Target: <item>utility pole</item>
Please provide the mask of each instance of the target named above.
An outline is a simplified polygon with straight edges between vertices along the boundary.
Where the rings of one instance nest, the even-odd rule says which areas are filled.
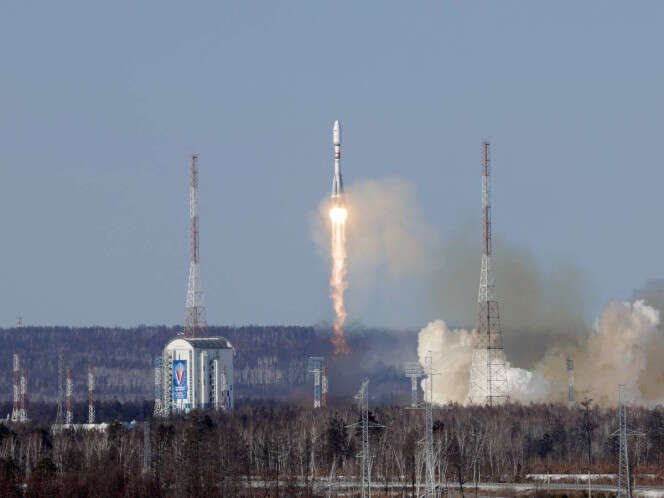
[[[471,403],[478,404],[496,405],[504,403],[509,399],[508,384],[498,304],[491,264],[492,250],[491,221],[491,213],[490,154],[490,143],[485,141],[482,145],[482,210],[483,248],[478,298],[478,332],[479,338],[473,349],[471,362],[470,385],[469,395]]]

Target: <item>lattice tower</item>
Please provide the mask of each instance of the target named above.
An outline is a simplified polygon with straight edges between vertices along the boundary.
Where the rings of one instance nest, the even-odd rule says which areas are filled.
[[[628,428],[627,423],[627,411],[624,402],[624,385],[620,384],[618,391],[618,407],[619,429],[610,435],[619,437],[619,451],[618,474],[618,489],[617,498],[632,498],[632,484],[630,480],[628,437],[633,437],[644,436],[645,434]]]
[[[55,423],[58,425],[64,424],[65,414],[64,406],[65,402],[65,385],[64,356],[63,349],[58,349],[58,376],[57,380],[58,384],[57,389],[57,410]]]
[[[478,338],[472,353],[469,399],[472,403],[494,405],[506,402],[509,397],[506,365],[504,353],[498,303],[491,266],[492,249],[491,226],[490,143],[482,142],[482,209],[483,243],[481,270],[478,298],[478,322],[477,326]]]
[[[324,357],[320,356],[310,356],[308,359],[308,371],[313,374],[314,380],[314,389],[313,408],[320,408],[321,406],[322,393],[321,378],[323,369],[324,361]]]
[[[191,257],[187,292],[184,336],[189,337],[197,337],[206,335],[207,331],[206,311],[204,306],[202,289],[200,284],[199,265],[199,237],[198,194],[198,155],[192,155],[191,168],[190,206],[191,252]]]
[[[94,424],[96,417],[95,406],[95,381],[94,364],[90,360],[88,368],[88,424]]]
[[[13,406],[11,418],[11,422],[19,422],[21,418],[20,411],[20,358],[18,354],[13,354]]]
[[[162,388],[162,358],[160,354],[155,357],[154,368],[154,406],[153,415],[156,419],[164,416],[164,411],[162,401],[162,395],[163,397]]]
[[[66,407],[65,424],[69,425],[73,423],[73,388],[72,371],[69,367],[66,370],[65,397],[66,395]]]
[[[19,412],[20,422],[25,423],[28,421],[27,414],[27,376],[26,367],[21,368],[20,389],[20,394],[21,398],[20,403],[20,410]]]
[[[411,408],[416,408],[419,406],[418,397],[418,385],[419,379],[426,375],[422,367],[419,362],[409,362],[405,364],[405,376],[411,379]]]

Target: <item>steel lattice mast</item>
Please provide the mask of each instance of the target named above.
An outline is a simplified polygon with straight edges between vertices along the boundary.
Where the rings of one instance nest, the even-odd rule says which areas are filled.
[[[164,416],[164,411],[162,401],[162,358],[160,354],[155,357],[154,368],[154,405],[153,416],[156,418]]]
[[[95,409],[95,382],[94,365],[92,361],[90,361],[88,367],[88,424],[94,424],[96,416]]]
[[[472,403],[493,405],[503,403],[508,400],[508,384],[499,313],[499,309],[491,267],[492,245],[491,233],[490,172],[490,142],[482,142],[482,207],[483,247],[478,299],[478,340],[473,349],[471,364],[470,391],[469,396]]]
[[[433,433],[433,376],[432,359],[430,351],[425,358],[425,370],[428,380],[427,384],[428,392],[425,401],[425,460],[426,480],[425,497],[436,497],[435,468],[435,459]]]
[[[66,386],[65,390],[66,396],[66,407],[65,424],[70,425],[73,423],[73,386],[72,371],[69,367],[66,370]]]
[[[64,365],[64,354],[62,348],[58,352],[58,392],[56,420],[55,423],[58,424],[63,424],[65,416],[64,409],[65,394]]]
[[[192,155],[191,168],[190,207],[191,243],[191,256],[188,285],[186,304],[186,310],[184,336],[188,337],[197,337],[206,335],[207,325],[205,307],[203,302],[202,291],[199,278],[199,239],[198,194],[198,155]]]
[[[20,411],[20,359],[18,354],[13,354],[13,408],[11,418],[11,422],[19,422],[21,418]]]

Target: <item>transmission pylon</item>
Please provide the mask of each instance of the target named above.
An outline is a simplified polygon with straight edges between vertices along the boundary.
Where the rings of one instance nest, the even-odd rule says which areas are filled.
[[[64,422],[65,416],[64,403],[65,405],[65,382],[64,375],[65,377],[64,366],[64,354],[62,349],[59,349],[58,354],[58,376],[57,397],[58,395],[57,403],[56,424],[61,426]]]
[[[362,384],[360,389],[355,396],[361,413],[361,422],[347,426],[354,428],[361,427],[362,441],[361,453],[357,456],[361,459],[362,473],[361,471],[362,479],[362,498],[371,498],[371,471],[373,458],[370,451],[369,428],[384,428],[384,426],[369,421],[369,380],[365,379]]]
[[[619,429],[610,435],[614,437],[619,436],[619,452],[618,475],[618,489],[617,498],[632,498],[632,485],[630,482],[630,476],[628,448],[628,437],[633,437],[644,436],[645,434],[631,429],[627,427],[627,411],[624,402],[624,385],[620,384],[618,391],[618,407]]]
[[[184,334],[187,337],[197,337],[206,335],[207,329],[206,313],[203,298],[203,293],[200,285],[199,264],[199,237],[198,194],[198,156],[194,154],[191,161],[190,211],[191,249],[191,256],[186,303],[185,323]]]
[[[506,366],[500,321],[498,303],[491,266],[492,247],[491,226],[490,146],[489,142],[482,142],[482,207],[483,247],[480,279],[478,297],[478,339],[472,352],[469,396],[471,403],[494,405],[501,404],[507,401],[509,396]]]
[[[154,406],[153,415],[156,419],[164,416],[164,411],[162,401],[162,356],[158,354],[155,358],[154,367]]]

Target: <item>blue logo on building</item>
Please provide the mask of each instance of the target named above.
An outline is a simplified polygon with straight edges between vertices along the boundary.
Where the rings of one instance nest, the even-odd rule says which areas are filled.
[[[175,360],[173,363],[173,399],[178,400],[184,400],[188,398],[187,371],[187,360]]]

